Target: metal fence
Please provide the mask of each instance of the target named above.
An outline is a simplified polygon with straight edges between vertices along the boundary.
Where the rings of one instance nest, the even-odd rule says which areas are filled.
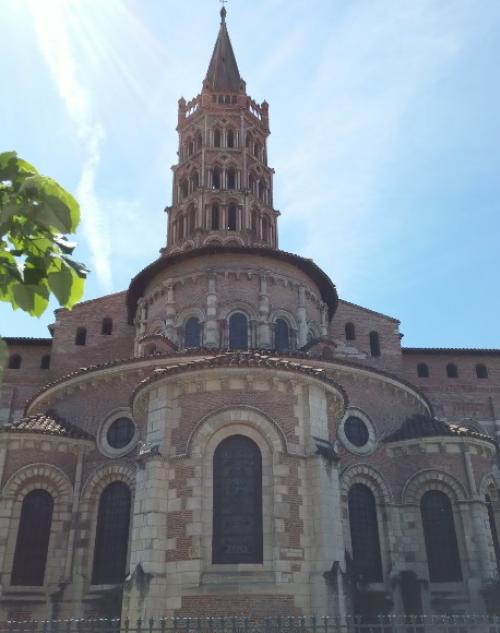
[[[268,617],[264,618],[224,617],[195,618],[181,617],[132,621],[106,618],[98,619],[79,619],[36,621],[14,621],[0,622],[0,633],[500,633],[500,617],[476,615],[452,615],[410,616],[388,615],[375,618],[370,623],[354,616],[344,618],[310,617]]]

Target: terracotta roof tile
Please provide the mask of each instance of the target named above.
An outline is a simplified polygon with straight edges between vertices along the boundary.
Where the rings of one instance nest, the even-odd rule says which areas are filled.
[[[399,429],[385,437],[383,441],[387,443],[396,442],[427,437],[465,437],[489,441],[496,445],[495,439],[483,433],[478,432],[464,426],[452,424],[419,414],[415,414],[405,420]]]
[[[6,424],[0,427],[0,432],[29,433],[37,433],[46,435],[66,437],[76,439],[84,439],[93,440],[93,436],[81,429],[63,420],[54,418],[44,414],[37,414],[39,415],[28,416]]]

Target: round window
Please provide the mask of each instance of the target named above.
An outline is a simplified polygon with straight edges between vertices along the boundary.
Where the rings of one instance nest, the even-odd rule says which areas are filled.
[[[115,449],[121,449],[127,446],[132,440],[135,434],[135,425],[129,418],[121,417],[113,421],[107,431],[106,438],[109,446]]]
[[[347,439],[351,444],[359,448],[364,446],[368,443],[369,437],[369,431],[367,426],[361,418],[354,416],[349,416],[344,424],[344,432]]]

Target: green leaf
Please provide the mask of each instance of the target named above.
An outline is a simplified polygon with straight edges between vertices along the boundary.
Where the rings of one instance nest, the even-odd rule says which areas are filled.
[[[55,230],[59,233],[71,233],[75,231],[79,223],[80,217],[79,205],[74,198],[52,179],[44,176],[37,175],[26,178],[19,191],[39,203],[30,207],[28,211],[31,218],[41,225],[52,231]]]
[[[50,290],[52,291],[61,305],[69,305],[72,293],[73,277],[70,267],[64,266],[59,272],[53,272],[48,274],[48,282]]]
[[[33,316],[40,316],[47,307],[49,298],[49,292],[46,286],[41,284],[36,286],[16,283],[12,287],[13,305],[20,308]]]
[[[63,255],[62,258],[77,274],[80,278],[85,278],[91,271],[86,265],[80,262],[76,262],[76,261],[68,257]]]

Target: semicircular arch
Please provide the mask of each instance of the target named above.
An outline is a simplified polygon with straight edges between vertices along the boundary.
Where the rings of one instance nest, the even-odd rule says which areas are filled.
[[[418,504],[423,494],[430,490],[439,490],[450,496],[455,501],[461,501],[466,499],[467,495],[464,487],[455,477],[437,469],[426,469],[416,473],[409,478],[404,485],[401,497],[403,503],[408,504]]]
[[[354,464],[346,468],[340,475],[342,497],[343,496],[347,497],[349,490],[353,485],[358,483],[366,485],[374,494],[378,502],[387,504],[392,502],[392,494],[383,477],[376,469],[371,466],[362,464]]]
[[[69,479],[62,469],[52,464],[40,463],[35,463],[24,466],[12,474],[3,487],[3,496],[8,497],[17,497],[23,493],[42,487],[52,494],[56,497],[69,500],[71,498],[73,487]]]

